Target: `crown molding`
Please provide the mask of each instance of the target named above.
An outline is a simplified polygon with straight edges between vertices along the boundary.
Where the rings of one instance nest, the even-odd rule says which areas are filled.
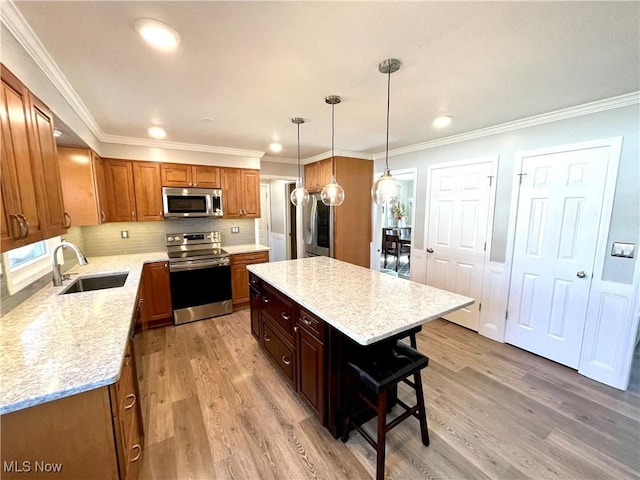
[[[1,22],[5,26],[53,85],[61,94],[92,132],[100,141],[104,133],[82,101],[46,49],[17,8],[12,0],[3,0],[0,15]]]
[[[493,126],[412,145],[388,151],[390,156],[395,156],[480,138],[558,121],[628,106],[640,104],[640,91],[588,103],[526,118]],[[372,155],[373,160],[377,160],[385,157],[385,151]]]
[[[356,158],[368,160],[374,160],[373,156],[370,154],[360,152],[356,152],[345,150],[334,150],[334,156],[338,156]],[[312,163],[332,157],[331,151],[327,151],[327,152],[303,159],[300,161],[304,164]]]
[[[214,146],[157,140],[111,135],[103,135],[103,143],[120,144],[131,146],[150,147],[189,151],[240,156],[249,157],[262,158],[266,152],[260,151],[246,150],[234,148]]]

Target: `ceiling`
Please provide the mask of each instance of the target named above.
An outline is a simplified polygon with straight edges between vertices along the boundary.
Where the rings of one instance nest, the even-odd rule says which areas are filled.
[[[335,106],[335,150],[374,154],[385,150],[387,76],[378,72],[378,64],[386,58],[398,58],[403,65],[391,78],[390,149],[400,148],[640,90],[640,2],[377,2],[91,1],[16,1],[14,3],[97,123],[93,130],[102,141],[111,136],[148,138],[146,129],[153,124],[164,127],[170,142],[267,152],[271,141],[281,141],[283,152],[271,156],[296,157],[296,128],[290,117],[299,116],[307,120],[300,128],[302,158],[311,157],[331,150],[331,107],[323,101],[328,94],[341,95],[343,102]],[[160,53],[144,43],[134,29],[135,19],[148,16],[170,24],[180,33],[181,43],[174,53]],[[451,114],[455,121],[441,131],[430,125],[433,116]],[[213,117],[216,122],[202,121],[200,117]]]

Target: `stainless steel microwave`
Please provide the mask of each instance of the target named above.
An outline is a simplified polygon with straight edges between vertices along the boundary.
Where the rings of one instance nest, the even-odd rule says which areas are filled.
[[[165,218],[181,218],[204,217],[223,217],[222,202],[222,189],[185,188],[163,187],[162,192],[164,215]]]

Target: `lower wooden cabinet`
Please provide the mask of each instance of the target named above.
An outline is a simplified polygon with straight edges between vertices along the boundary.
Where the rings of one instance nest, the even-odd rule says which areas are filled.
[[[269,262],[269,252],[266,251],[252,253],[236,254],[231,255],[231,259],[232,297],[233,308],[246,307],[249,303],[249,275],[246,266],[251,264],[264,263]]]
[[[326,327],[325,323],[273,288],[262,284],[257,276],[249,273],[251,317],[251,332],[273,362],[324,426],[327,422],[327,410],[326,405],[327,391],[327,368],[325,350]]]
[[[1,449],[2,479],[39,478],[64,479],[73,478],[92,478],[130,480],[136,479],[143,450],[143,430],[132,342],[130,340],[120,378],[115,384],[99,388],[10,413],[0,417],[2,433]]]
[[[136,330],[141,330],[169,325],[173,324],[173,312],[170,287],[169,270],[167,261],[157,262],[145,263],[143,267],[141,284],[138,303],[140,311],[136,324]]]

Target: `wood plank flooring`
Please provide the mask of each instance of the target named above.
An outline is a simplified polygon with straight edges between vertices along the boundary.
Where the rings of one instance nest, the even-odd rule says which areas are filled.
[[[430,364],[423,372],[431,444],[428,448],[421,445],[418,421],[410,418],[388,434],[386,469],[387,479],[640,479],[640,379],[635,368],[631,388],[624,393],[590,380],[572,370],[516,348],[500,344],[442,319],[427,324],[418,337],[418,348],[430,358]],[[221,317],[179,326],[146,331],[135,336],[146,443],[141,466],[141,479],[367,479],[375,475],[375,456],[372,448],[355,432],[346,444],[334,438],[321,426],[258,347],[249,330],[249,310]],[[411,390],[399,392],[409,402]]]

